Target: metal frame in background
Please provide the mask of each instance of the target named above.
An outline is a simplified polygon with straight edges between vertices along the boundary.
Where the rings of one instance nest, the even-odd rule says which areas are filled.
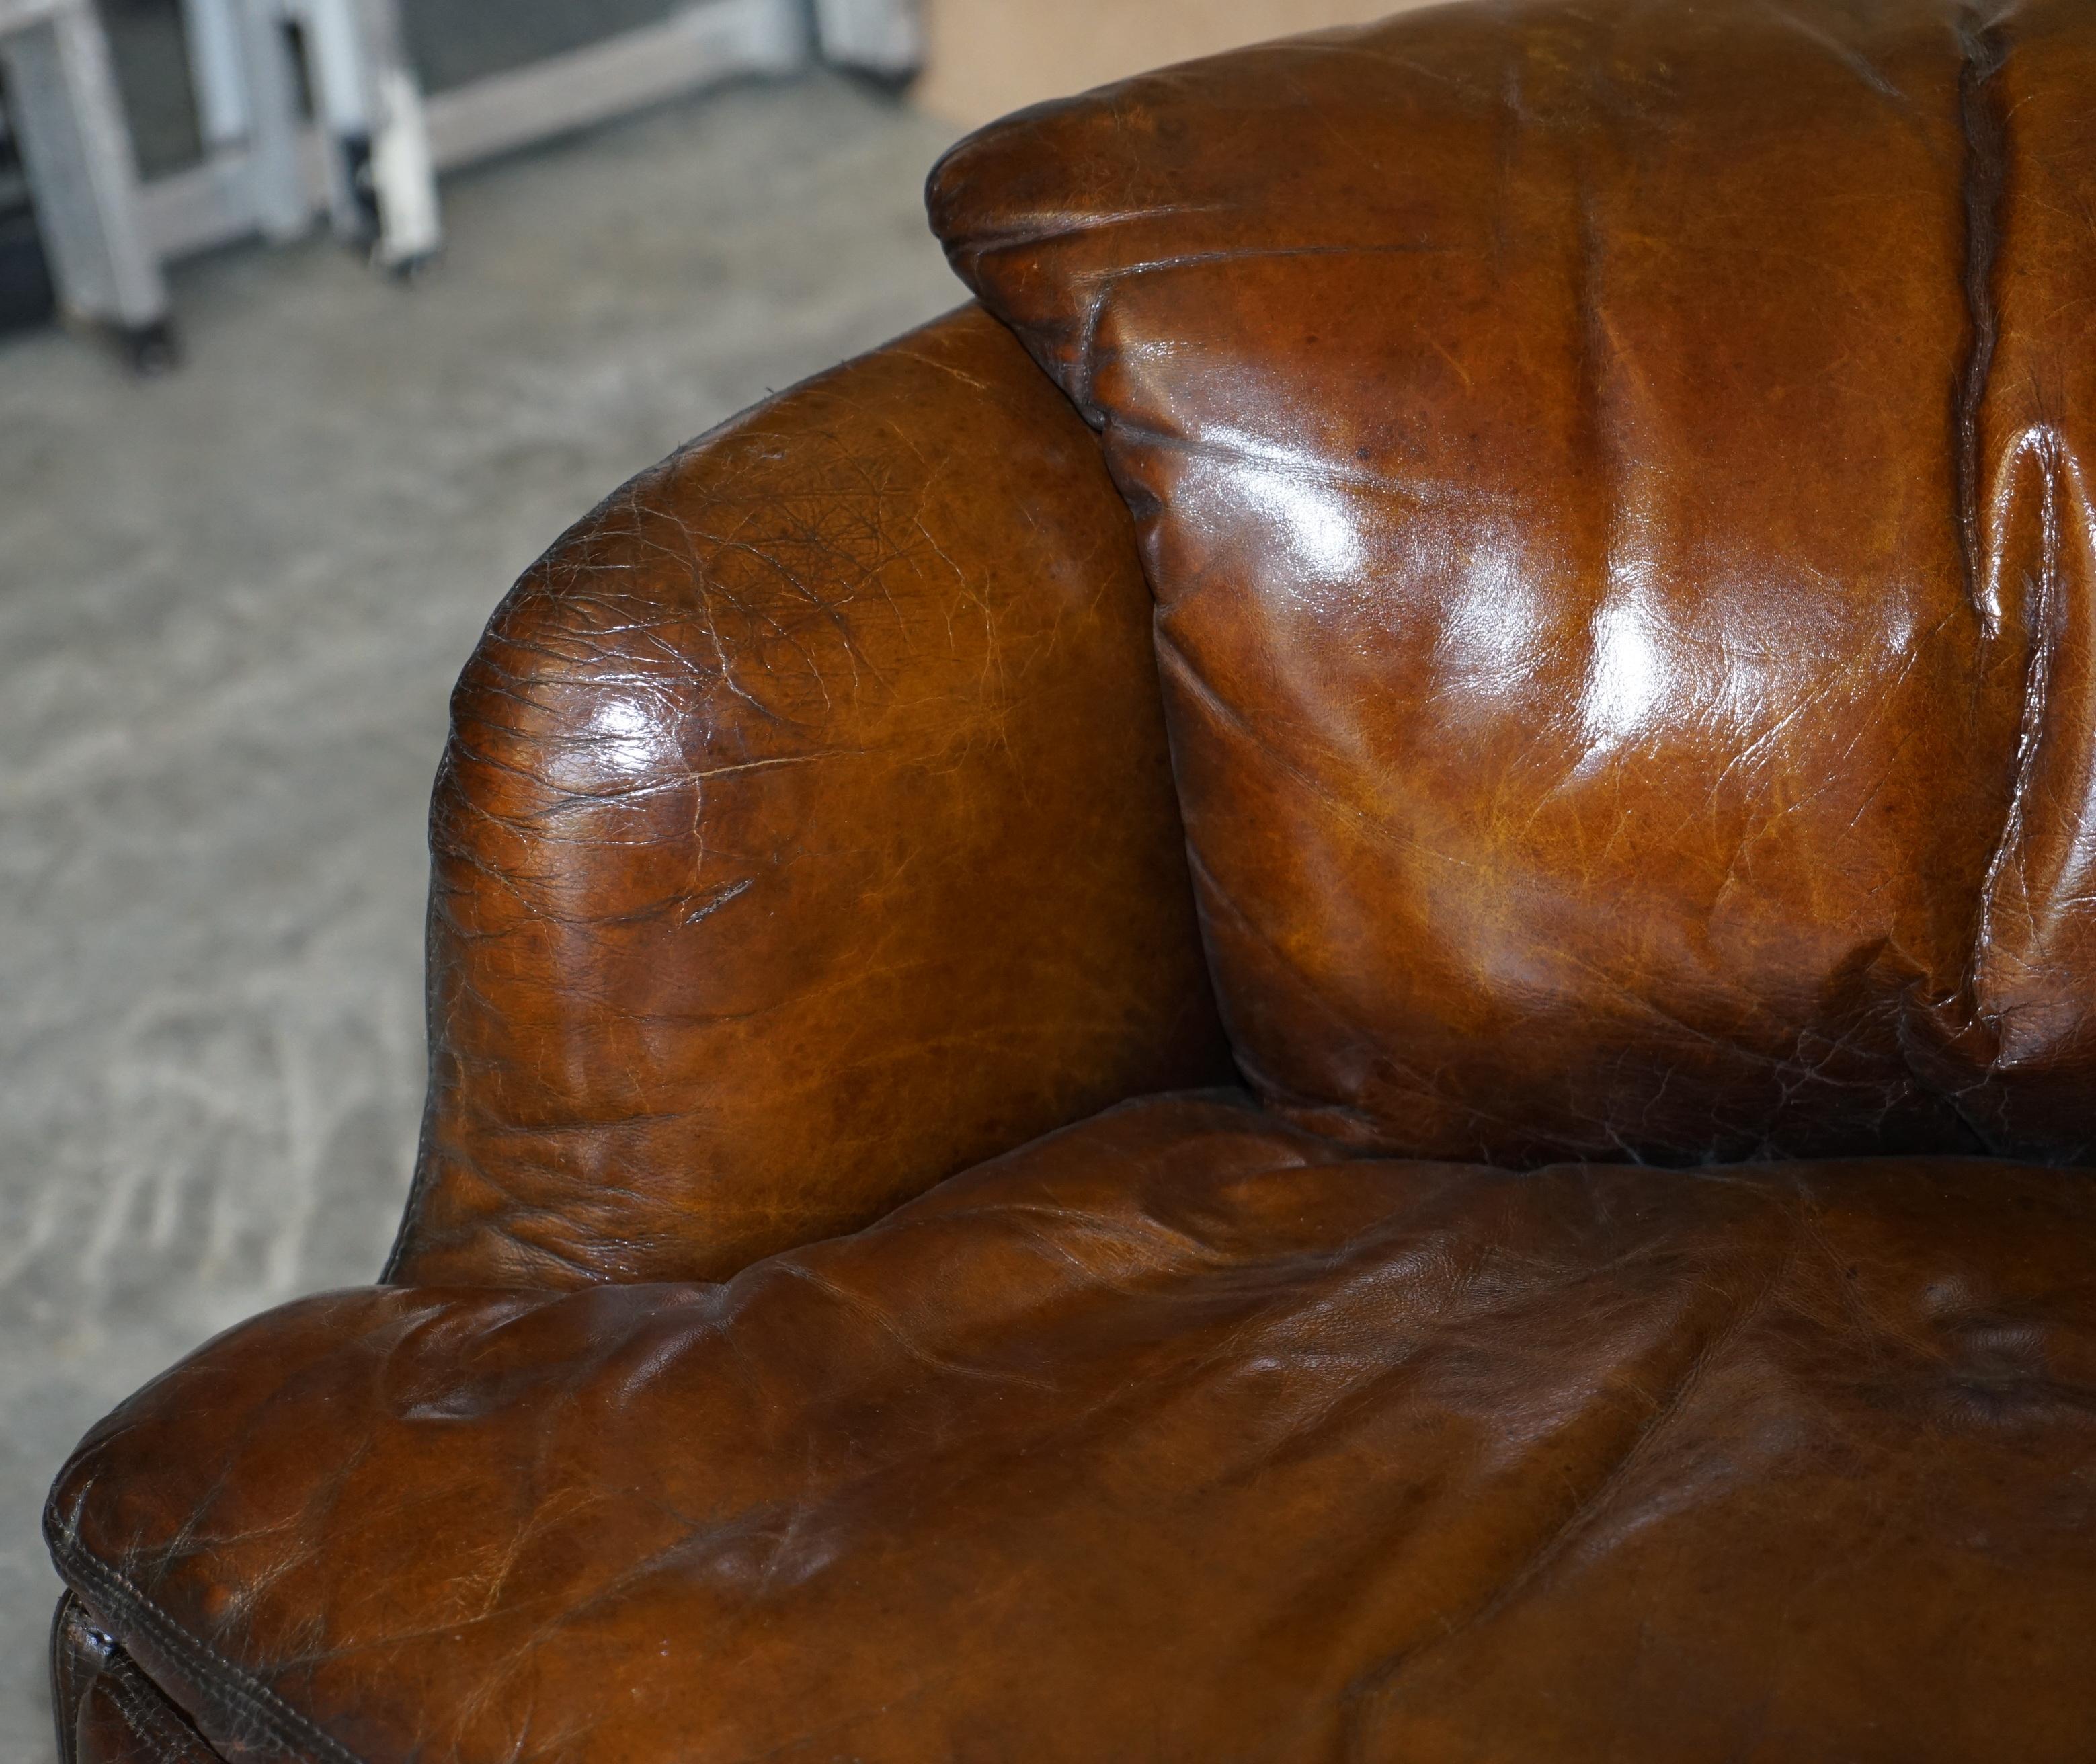
[[[402,56],[395,0],[182,0],[184,26],[205,158],[200,170],[230,238],[255,233],[278,242],[301,236],[324,209],[338,238],[369,248],[385,268],[407,269],[433,255],[442,243],[435,189],[418,88]],[[155,230],[163,257],[182,255],[181,244]],[[301,63],[315,117],[309,124],[301,111]],[[147,186],[149,216],[159,184]]]
[[[915,0],[813,0],[814,25],[818,50],[823,60],[867,74],[898,88],[922,70],[924,46],[921,18]]]
[[[171,260],[255,234],[288,238],[325,211],[346,238],[374,226],[377,260],[395,269],[412,268],[439,242],[434,176],[740,75],[790,72],[821,59],[899,85],[919,68],[923,44],[915,0],[692,0],[660,23],[423,98],[402,56],[395,0],[185,0],[207,156],[201,166],[150,181],[140,193],[146,232],[159,258]],[[332,91],[322,69],[328,41],[347,40],[345,19],[363,48],[365,112]],[[286,20],[297,24],[312,71],[317,124],[298,119]],[[369,142],[368,170],[359,169],[360,130]]]
[[[141,369],[161,367],[172,359],[168,301],[157,247],[138,180],[130,138],[113,76],[107,39],[90,0],[0,0],[0,68],[6,75],[11,124],[27,178],[59,306],[73,317],[111,326]]]

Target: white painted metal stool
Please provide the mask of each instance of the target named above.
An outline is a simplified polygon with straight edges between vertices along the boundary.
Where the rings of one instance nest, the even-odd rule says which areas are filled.
[[[403,55],[395,0],[182,0],[201,132],[223,205],[271,239],[297,238],[312,225],[315,183],[325,190],[325,207],[338,238],[371,247],[376,260],[388,269],[407,269],[432,255],[442,242],[434,176],[419,87]],[[300,108],[293,31],[303,53],[317,128],[310,134]],[[321,159],[317,179],[308,159],[317,149]]]
[[[924,52],[923,31],[916,6],[910,0],[814,0],[818,48],[824,59],[891,85],[904,83],[920,69]]]
[[[68,310],[115,325],[142,365],[166,359],[171,349],[160,261],[256,234],[280,241],[303,236],[325,211],[338,237],[369,247],[382,266],[406,271],[442,244],[435,172],[656,103],[737,73],[785,73],[819,58],[898,87],[917,68],[923,41],[915,0],[685,0],[662,19],[535,64],[489,76],[425,103],[403,47],[397,0],[181,0],[205,162],[140,186],[93,0],[0,0],[0,58],[54,280]],[[302,107],[301,59],[313,116]]]
[[[0,0],[0,69],[6,76],[11,126],[17,141],[59,302],[72,316],[111,327],[142,369],[162,366],[172,358],[167,297],[158,257],[142,223],[134,154],[112,74],[107,39],[90,0]]]

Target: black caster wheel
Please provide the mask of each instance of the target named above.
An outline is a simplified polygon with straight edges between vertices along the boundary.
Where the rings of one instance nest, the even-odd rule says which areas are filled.
[[[115,341],[129,370],[140,378],[155,378],[172,371],[180,365],[180,350],[171,321],[164,318],[139,325],[119,325],[114,328]]]

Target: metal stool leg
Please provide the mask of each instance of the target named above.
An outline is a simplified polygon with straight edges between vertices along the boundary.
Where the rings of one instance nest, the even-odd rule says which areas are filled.
[[[441,244],[433,163],[424,126],[419,89],[401,54],[397,18],[391,0],[289,0],[303,27],[321,121],[332,144],[330,172],[330,204],[338,237],[373,244],[375,258],[386,268],[408,269],[432,255]]]
[[[382,224],[376,255],[382,266],[404,274],[430,260],[442,248],[443,238],[435,166],[419,81],[413,70],[400,29],[399,0],[356,0],[372,57],[376,114],[372,172]]]
[[[297,73],[286,21],[273,0],[228,0],[238,37],[245,92],[249,194],[257,227],[266,238],[282,243],[305,235],[313,221],[313,203],[308,192],[302,150],[304,127],[299,106]]]
[[[290,10],[302,28],[315,110],[328,145],[327,178],[330,220],[337,238],[348,243],[369,243],[379,231],[380,218],[370,171],[373,133],[369,77],[360,20],[350,0],[290,0]]]
[[[83,0],[68,0],[41,20],[11,31],[0,41],[20,151],[60,302],[76,315],[115,325],[143,369],[164,365],[171,350],[166,291],[157,260],[140,222],[135,165],[100,24]]]
[[[823,59],[899,87],[921,69],[924,50],[921,26],[914,0],[814,0],[814,11],[818,42]]]
[[[181,0],[183,31],[202,139],[207,158],[217,159],[243,148],[249,129],[243,42],[234,0]]]

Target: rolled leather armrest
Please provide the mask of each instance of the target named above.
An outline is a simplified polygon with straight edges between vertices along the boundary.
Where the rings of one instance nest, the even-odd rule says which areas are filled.
[[[1199,942],[1155,675],[1149,598],[1127,515],[1089,431],[1006,330],[972,306],[758,406],[635,479],[561,539],[503,601],[459,684],[432,810],[429,1100],[413,1194],[386,1278],[397,1282],[526,1285],[722,1277],[764,1254],[859,1226],[955,1171],[1130,1095],[1230,1078]]]

